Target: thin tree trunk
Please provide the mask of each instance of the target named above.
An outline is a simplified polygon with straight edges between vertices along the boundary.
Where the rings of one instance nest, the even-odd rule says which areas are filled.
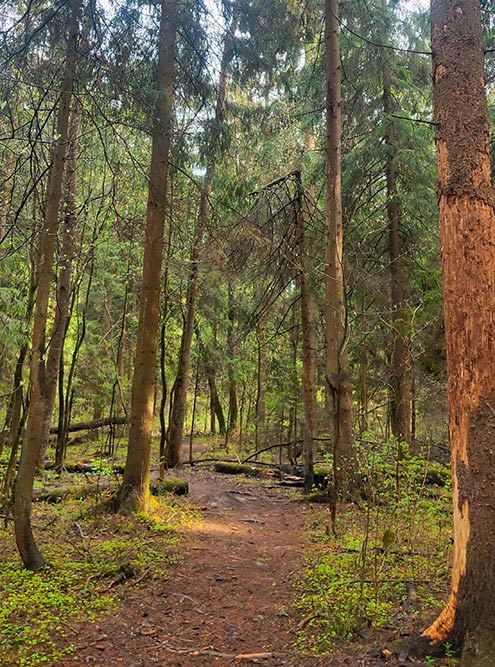
[[[186,313],[180,348],[178,367],[172,391],[170,418],[167,435],[166,458],[168,467],[172,468],[180,464],[180,453],[182,442],[186,409],[188,381],[191,351],[198,291],[199,267],[204,234],[207,226],[210,207],[210,199],[219,150],[219,143],[224,122],[227,87],[227,71],[233,56],[233,38],[237,21],[233,19],[230,27],[225,36],[224,46],[219,78],[215,115],[207,153],[209,158],[200,199],[199,211],[196,222],[190,260],[191,269],[189,279],[186,302]]]
[[[192,411],[191,422],[191,428],[189,442],[189,462],[192,466],[193,460],[193,450],[194,430],[196,413],[197,405],[197,400],[199,388],[199,369],[200,365],[198,356],[196,367],[194,387],[194,391]]]
[[[82,103],[76,99],[72,115],[71,124],[69,134],[69,145],[65,171],[66,187],[64,216],[62,228],[62,237],[60,257],[60,266],[57,283],[55,317],[50,338],[50,346],[45,370],[47,399],[45,407],[44,424],[40,447],[39,464],[43,467],[50,426],[55,402],[57,383],[65,338],[70,318],[69,311],[70,302],[72,265],[74,254],[74,234],[77,222],[76,209],[76,174],[82,112]]]
[[[152,154],[150,171],[139,318],[134,371],[132,386],[129,438],[124,477],[119,498],[121,509],[135,511],[144,511],[148,509],[150,493],[149,489],[153,411],[156,365],[157,330],[159,322],[161,273],[168,165],[171,137],[177,7],[174,0],[162,0],[159,36],[159,54],[156,72],[156,88],[153,118]]]
[[[159,462],[160,478],[164,477],[166,469],[166,459],[165,455],[166,443],[166,433],[165,414],[167,394],[166,361],[166,347],[165,342],[166,326],[168,314],[168,288],[169,266],[172,244],[172,233],[173,229],[172,222],[170,219],[169,225],[166,255],[166,263],[163,282],[163,291],[164,299],[162,313],[162,323],[160,329],[160,369],[161,395],[159,411],[160,427]],[[171,187],[170,201],[173,202],[173,190]]]
[[[291,401],[289,423],[288,440],[291,444],[288,447],[288,460],[291,465],[296,465],[298,456],[300,455],[298,440],[299,440],[298,415],[298,406],[300,398],[300,379],[298,369],[299,345],[299,327],[297,322],[296,309],[292,308],[292,330],[290,339],[292,356],[291,357]]]
[[[401,442],[410,444],[411,403],[411,384],[410,321],[407,296],[408,291],[405,259],[403,255],[401,233],[401,213],[397,189],[397,141],[391,115],[394,110],[391,87],[391,73],[389,63],[385,55],[383,67],[383,108],[385,115],[386,128],[384,136],[387,153],[385,168],[387,191],[387,214],[389,226],[390,288],[392,320],[391,327],[392,341],[391,420],[392,432],[398,442],[398,461],[402,456]],[[384,11],[387,12],[387,1],[383,0]]]
[[[313,440],[316,434],[315,366],[314,352],[315,348],[314,317],[314,304],[309,281],[305,240],[305,229],[306,225],[301,177],[297,172],[296,216],[299,280],[301,299],[302,365],[302,388],[304,411],[303,449],[304,475],[304,489],[306,493],[310,492],[314,483],[313,448]]]
[[[238,427],[238,384],[235,375],[236,352],[235,329],[235,313],[234,292],[232,284],[229,280],[228,287],[228,323],[227,344],[228,366],[229,401],[228,424],[228,436],[233,435]]]
[[[49,299],[60,203],[61,198],[65,156],[68,137],[69,114],[77,56],[77,43],[81,10],[81,0],[73,0],[64,78],[61,89],[60,100],[57,118],[56,139],[49,176],[43,225],[40,260],[38,271],[37,291],[33,323],[29,394],[29,411],[25,438],[15,487],[14,506],[14,522],[17,547],[26,569],[41,570],[45,562],[35,542],[31,526],[32,493],[47,400],[45,376],[46,331]]]
[[[454,553],[450,596],[444,610],[423,635],[432,645],[447,641],[462,650],[461,667],[492,667],[495,663],[495,569],[492,562],[495,549],[495,472],[493,446],[495,439],[495,230],[494,194],[491,175],[489,125],[485,86],[483,46],[479,0],[452,3],[448,0],[432,0],[432,37],[435,123],[438,171],[448,389],[450,439],[453,475]]]
[[[346,347],[348,334],[346,315],[343,262],[343,229],[341,183],[341,137],[342,117],[341,72],[339,34],[339,0],[326,0],[325,9],[326,73],[326,205],[325,209],[327,232],[325,263],[325,293],[326,384],[327,410],[333,432],[334,446],[334,474],[337,493],[348,493],[355,466],[353,423],[352,389],[349,373]]]
[[[257,330],[257,386],[255,406],[255,450],[258,451],[264,447],[266,430],[266,390],[267,374],[265,342],[265,315],[262,315],[258,321]]]
[[[368,351],[364,342],[361,346],[359,354],[359,403],[360,407],[359,428],[360,436],[362,437],[364,433],[368,431]]]

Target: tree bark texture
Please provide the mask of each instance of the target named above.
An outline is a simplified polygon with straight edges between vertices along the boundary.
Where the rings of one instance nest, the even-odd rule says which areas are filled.
[[[485,89],[483,48],[479,0],[432,0],[432,31],[434,98],[434,116],[436,131],[448,383],[449,423],[453,475],[454,555],[450,597],[442,613],[422,635],[432,644],[448,641],[462,651],[461,667],[488,667],[495,664],[495,569],[492,564],[495,547],[495,325],[495,226],[494,197],[491,174],[488,114]]]
[[[199,209],[195,227],[190,260],[190,273],[186,299],[186,311],[180,349],[177,373],[171,393],[171,404],[169,425],[167,433],[166,462],[169,469],[177,466],[181,461],[180,453],[183,435],[187,401],[188,379],[198,291],[199,269],[203,240],[208,220],[212,187],[219,151],[219,143],[224,120],[227,89],[227,71],[233,56],[233,38],[237,23],[235,18],[225,36],[219,79],[214,122],[208,145],[207,153],[209,158],[200,199]]]
[[[62,82],[56,127],[56,141],[54,146],[47,188],[38,270],[37,289],[33,321],[32,346],[30,370],[29,399],[29,408],[26,431],[15,488],[14,501],[14,522],[17,547],[26,569],[39,570],[44,566],[44,559],[38,549],[32,532],[31,521],[32,492],[40,442],[42,437],[48,393],[45,362],[48,307],[60,206],[66,149],[68,138],[69,115],[77,58],[77,46],[81,8],[81,0],[72,0],[71,16],[64,77]]]
[[[326,200],[325,211],[327,231],[325,262],[325,290],[326,394],[327,411],[334,440],[334,469],[336,489],[340,492],[346,487],[354,465],[353,447],[354,443],[353,424],[352,388],[349,376],[346,347],[347,331],[343,264],[343,229],[341,183],[341,138],[342,116],[341,74],[339,35],[339,0],[326,0],[325,7],[326,79]]]
[[[160,305],[161,272],[169,154],[171,139],[176,29],[176,3],[172,0],[161,0],[161,16],[158,41],[159,51],[156,72],[156,87],[153,117],[152,151],[149,182],[140,305],[134,371],[132,384],[129,437],[124,477],[119,497],[121,508],[127,511],[147,511],[150,495],[149,485],[150,477],[151,437],[154,406],[157,341]]]

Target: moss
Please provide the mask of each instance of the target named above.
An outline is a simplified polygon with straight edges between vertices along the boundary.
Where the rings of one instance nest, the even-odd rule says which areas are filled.
[[[232,462],[225,462],[221,461],[214,464],[213,468],[217,472],[225,474],[253,474],[256,470],[254,467],[247,464],[236,463]]]
[[[447,485],[451,477],[450,469],[447,467],[440,464],[433,464],[428,467],[425,476],[425,483],[431,485],[435,485],[443,487]]]
[[[157,479],[152,482],[151,487],[151,493],[155,496],[161,496],[167,493],[171,493],[183,496],[188,495],[189,489],[188,481],[183,479]]]
[[[324,504],[329,502],[328,493],[320,491],[315,491],[304,496],[304,500],[311,503]]]

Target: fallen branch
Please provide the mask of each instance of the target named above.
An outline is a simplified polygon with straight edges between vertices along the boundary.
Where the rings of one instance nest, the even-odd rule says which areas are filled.
[[[242,661],[243,660],[257,662],[255,661],[275,658],[282,658],[286,657],[285,654],[274,652],[242,653],[244,654],[224,653],[209,648],[197,649],[183,648],[173,647],[165,644],[164,648],[169,651],[174,653],[187,654],[193,656],[209,656],[211,657]]]

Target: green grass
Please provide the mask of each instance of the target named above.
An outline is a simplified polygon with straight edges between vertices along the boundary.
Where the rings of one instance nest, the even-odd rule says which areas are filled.
[[[180,526],[195,520],[193,513],[165,498],[158,501],[153,516],[97,516],[94,512],[94,501],[69,501],[62,505],[48,507],[41,503],[35,507],[33,518],[36,535],[41,537],[40,547],[49,565],[44,571],[36,573],[23,570],[15,553],[11,525],[0,531],[0,549],[5,555],[0,574],[0,651],[2,667],[34,667],[45,664],[51,664],[71,652],[70,639],[73,634],[70,624],[82,621],[91,622],[97,612],[112,610],[119,605],[118,596],[123,586],[139,586],[151,579],[166,576],[166,572],[175,562],[180,534]]]

